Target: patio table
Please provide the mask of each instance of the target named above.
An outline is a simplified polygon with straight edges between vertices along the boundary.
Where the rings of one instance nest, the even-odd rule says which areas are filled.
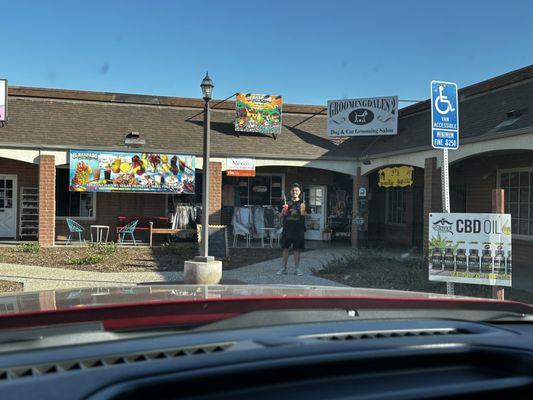
[[[91,242],[94,243],[107,243],[109,234],[109,231],[110,227],[106,225],[91,225],[90,228],[91,238]],[[96,236],[96,241],[94,240],[93,233],[93,229],[95,230]],[[105,234],[105,241],[104,238],[104,232]]]

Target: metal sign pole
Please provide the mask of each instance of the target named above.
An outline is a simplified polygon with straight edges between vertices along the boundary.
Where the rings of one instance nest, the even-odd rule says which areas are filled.
[[[457,84],[452,82],[438,81],[433,80],[430,84],[431,102],[431,122],[432,144],[433,148],[439,149],[443,149],[442,178],[442,204],[443,212],[447,214],[451,214],[450,204],[449,181],[448,154],[448,149],[459,149],[459,101],[457,88]],[[452,282],[446,282],[447,292],[448,295],[454,295],[454,286]]]
[[[443,205],[443,212],[450,213],[450,202],[449,181],[449,170],[448,163],[449,165],[448,156],[448,149],[443,149],[443,155],[442,178],[442,183]]]
[[[444,148],[443,151],[442,177],[442,194],[443,212],[450,213],[450,202],[449,179],[449,172],[448,149]],[[446,282],[446,287],[447,295],[454,295],[454,282]]]

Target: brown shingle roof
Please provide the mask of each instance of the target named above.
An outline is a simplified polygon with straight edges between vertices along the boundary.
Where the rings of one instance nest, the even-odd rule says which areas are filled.
[[[181,98],[19,87],[11,87],[9,93],[9,125],[1,130],[0,144],[23,145],[41,145],[45,147],[110,149],[126,149],[123,141],[130,131],[139,131],[146,142],[146,150],[161,150],[184,153],[201,154],[203,100]],[[217,104],[212,114],[211,148],[214,156],[235,155],[280,158],[324,158],[351,159],[416,148],[430,148],[430,120],[429,101],[425,101],[400,110],[399,131],[398,136],[348,138],[338,145],[326,136],[326,115],[323,107],[285,104],[283,108],[283,129],[277,140],[265,135],[245,133],[238,138],[233,129],[234,101]],[[460,129],[461,139],[465,139],[533,126],[533,65],[525,68],[461,89]],[[506,118],[506,111],[521,110],[521,115],[516,122],[497,131],[493,129]]]

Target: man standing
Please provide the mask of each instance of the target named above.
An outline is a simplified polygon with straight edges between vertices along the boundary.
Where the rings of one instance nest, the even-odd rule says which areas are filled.
[[[283,205],[282,213],[283,225],[282,242],[283,254],[282,269],[276,273],[279,275],[284,274],[288,274],[288,270],[287,266],[290,248],[292,245],[295,267],[295,275],[304,275],[299,267],[301,250],[304,250],[305,216],[305,203],[300,199],[301,191],[301,186],[297,183],[293,183],[291,190],[291,200],[287,203]]]

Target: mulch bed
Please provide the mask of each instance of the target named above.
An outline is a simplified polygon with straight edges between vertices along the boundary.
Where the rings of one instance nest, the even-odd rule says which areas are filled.
[[[18,282],[8,281],[4,280],[0,280],[0,294],[7,292],[22,292],[23,290],[23,284]]]
[[[109,272],[175,271],[182,271],[184,261],[192,259],[197,253],[197,246],[186,243],[169,247],[139,247],[135,248],[129,247],[117,247],[115,251],[108,254],[100,255],[95,249],[87,247],[66,247],[43,248],[35,253],[22,251],[16,247],[0,248],[0,262],[6,263],[41,266],[55,268],[63,268],[86,271]],[[223,269],[231,269],[281,257],[281,249],[261,248],[230,248],[230,258],[223,262]],[[92,258],[82,265],[73,265],[72,261],[83,259]]]
[[[421,258],[401,258],[386,257],[371,251],[362,251],[358,256],[355,252],[347,257],[332,260],[324,269],[314,272],[317,276],[354,287],[401,290],[436,293],[446,293],[446,285],[441,282],[428,281],[427,263]],[[454,288],[455,295],[488,298],[492,297],[492,290],[490,286],[464,284],[455,283]],[[505,288],[505,299],[519,301],[533,305],[533,293],[512,288]]]

